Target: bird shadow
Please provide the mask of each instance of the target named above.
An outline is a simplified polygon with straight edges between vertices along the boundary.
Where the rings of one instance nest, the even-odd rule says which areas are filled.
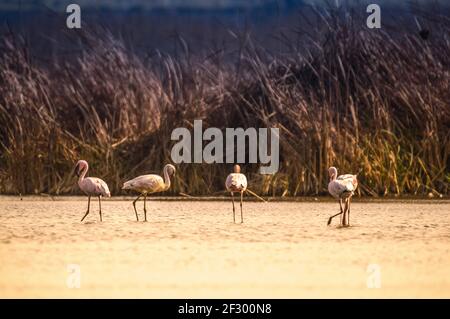
[[[87,225],[99,224],[101,222],[93,221],[85,221],[81,222],[81,224],[86,225]]]
[[[241,226],[245,225],[245,223],[237,222],[236,223],[230,222],[229,225],[231,227],[243,227]]]
[[[342,225],[337,225],[333,227],[336,229],[350,229],[356,227],[353,225],[344,226]]]

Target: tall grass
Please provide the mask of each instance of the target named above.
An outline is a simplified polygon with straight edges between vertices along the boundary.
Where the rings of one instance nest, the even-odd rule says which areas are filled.
[[[77,193],[74,177],[70,173],[76,160],[83,158],[91,164],[91,174],[107,180],[113,193],[119,194],[122,181],[142,173],[159,172],[166,162],[170,162],[171,132],[175,127],[191,127],[194,119],[202,119],[205,127],[279,127],[281,132],[280,143],[281,164],[279,172],[273,175],[259,175],[256,164],[244,166],[254,190],[270,195],[293,196],[322,194],[326,191],[328,166],[334,165],[343,173],[349,172],[358,173],[361,195],[448,194],[450,179],[449,163],[450,145],[450,21],[444,17],[435,16],[431,37],[426,41],[413,32],[399,31],[393,34],[382,30],[368,30],[347,17],[336,15],[325,16],[317,13],[318,22],[316,32],[303,37],[303,50],[292,48],[288,54],[274,56],[247,39],[240,48],[238,61],[223,61],[217,56],[203,60],[190,54],[187,47],[185,56],[154,55],[145,59],[136,55],[111,36],[100,38],[84,33],[79,34],[84,48],[76,60],[56,61],[49,67],[35,63],[21,38],[10,36],[0,40],[0,193],[47,194]],[[171,194],[185,193],[193,195],[215,194],[222,192],[224,179],[231,169],[231,164],[180,164]]]

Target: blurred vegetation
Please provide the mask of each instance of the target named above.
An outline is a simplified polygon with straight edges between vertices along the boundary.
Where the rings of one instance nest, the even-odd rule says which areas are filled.
[[[370,30],[350,16],[316,13],[316,23],[305,38],[302,52],[293,45],[291,51],[281,56],[274,55],[255,44],[247,34],[234,34],[241,46],[236,61],[223,61],[218,53],[203,60],[191,53],[187,44],[180,39],[185,54],[176,56],[161,54],[141,58],[112,36],[99,37],[90,32],[80,32],[78,37],[84,49],[76,60],[56,61],[49,67],[35,63],[24,40],[11,34],[0,39],[0,193],[16,194],[78,194],[75,177],[70,174],[77,159],[86,159],[90,164],[90,175],[102,178],[108,183],[113,194],[119,194],[123,181],[144,173],[158,173],[170,159],[172,129],[179,127],[192,128],[194,119],[203,119],[203,127],[280,127],[280,171],[273,175],[259,175],[257,164],[243,165],[243,172],[249,176],[251,189],[262,194],[281,196],[317,195],[325,193],[328,181],[327,168],[333,164],[342,173],[357,173],[360,181],[360,193],[364,195],[449,194],[450,110],[450,19],[433,15],[431,36],[425,40],[417,32],[399,31],[393,34],[384,30]],[[208,195],[221,193],[232,164],[180,164],[170,194]]]

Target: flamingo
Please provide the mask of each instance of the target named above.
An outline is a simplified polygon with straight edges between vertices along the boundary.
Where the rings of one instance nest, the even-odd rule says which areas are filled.
[[[350,206],[351,197],[353,196],[356,189],[358,185],[357,177],[356,175],[348,174],[337,176],[337,170],[334,166],[329,168],[330,181],[328,185],[328,190],[331,195],[335,198],[339,200],[340,208],[340,212],[337,214],[330,217],[328,221],[327,225],[329,225],[334,217],[343,214],[343,218],[341,218],[341,226],[349,226]],[[345,206],[343,211],[342,207],[342,201],[345,200]]]
[[[235,224],[235,213],[234,196],[234,192],[240,192],[240,201],[241,219],[241,223],[243,223],[243,214],[242,209],[243,195],[247,188],[247,179],[245,175],[240,172],[240,165],[234,165],[233,173],[229,174],[226,180],[225,184],[226,188],[230,193],[232,198],[233,210],[233,220]]]
[[[88,171],[89,167],[88,163],[84,160],[79,160],[75,167],[76,174],[79,178],[78,183],[79,188],[88,196],[88,205],[87,212],[81,220],[81,223],[86,217],[90,211],[90,200],[92,195],[98,197],[99,203],[99,209],[100,221],[102,221],[101,198],[102,196],[111,197],[111,195],[107,184],[101,179],[93,177],[85,177]]]
[[[175,167],[170,164],[166,164],[163,170],[164,180],[161,176],[153,174],[143,175],[137,177],[124,183],[122,189],[127,190],[132,190],[136,191],[140,194],[133,202],[134,210],[136,215],[137,221],[139,221],[138,214],[136,208],[136,203],[138,199],[142,196],[144,196],[144,210],[145,222],[147,221],[146,212],[146,198],[148,194],[166,191],[169,189],[171,184],[170,177],[174,175],[176,171]]]

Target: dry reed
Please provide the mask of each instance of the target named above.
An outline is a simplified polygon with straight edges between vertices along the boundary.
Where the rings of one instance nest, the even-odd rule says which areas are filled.
[[[205,127],[277,127],[281,129],[280,147],[281,163],[279,173],[268,176],[259,176],[257,164],[245,166],[253,190],[263,194],[283,196],[318,195],[326,192],[328,166],[334,165],[342,172],[358,173],[361,185],[360,192],[367,195],[448,194],[450,178],[449,166],[450,142],[450,21],[441,17],[435,17],[435,28],[429,40],[403,30],[394,36],[387,32],[362,29],[347,18],[317,14],[322,26],[306,39],[303,52],[295,49],[281,57],[269,54],[249,40],[240,49],[238,62],[222,63],[197,59],[190,54],[177,58],[167,55],[152,56],[145,62],[109,35],[100,40],[82,32],[83,52],[76,60],[54,63],[53,67],[44,67],[34,62],[25,45],[15,36],[0,40],[0,193],[49,194],[78,193],[75,182],[70,172],[77,159],[83,158],[89,161],[92,174],[106,180],[114,194],[118,194],[123,180],[149,171],[158,172],[166,162],[170,162],[171,130],[177,127],[189,127],[195,119],[202,119]],[[171,194],[197,195],[218,194],[223,190],[223,182],[231,167],[227,164],[180,164]]]

